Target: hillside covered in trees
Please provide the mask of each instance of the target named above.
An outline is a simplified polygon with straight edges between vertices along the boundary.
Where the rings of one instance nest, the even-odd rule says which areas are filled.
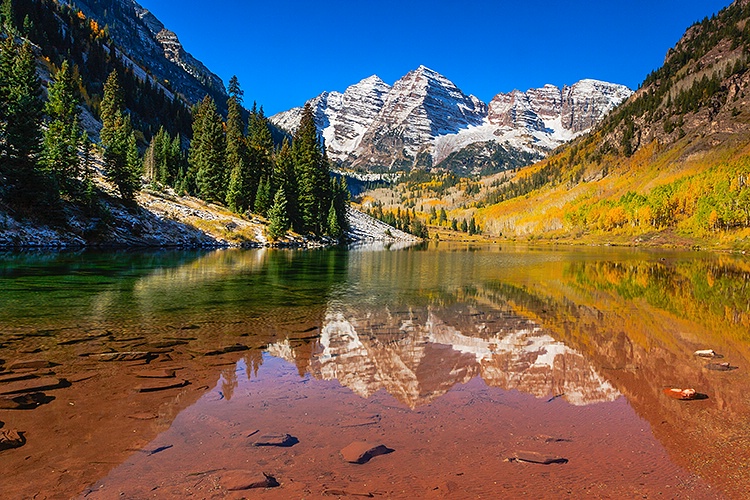
[[[111,215],[113,203],[138,214],[137,195],[142,188],[169,196],[189,195],[224,206],[238,215],[268,217],[267,237],[276,240],[292,230],[300,234],[341,238],[347,228],[348,191],[345,182],[331,178],[328,161],[308,108],[299,127],[291,141],[274,142],[274,131],[261,108],[243,109],[243,93],[236,78],[230,80],[226,118],[219,113],[217,103],[209,96],[190,108],[182,96],[173,93],[148,75],[148,68],[141,68],[125,57],[109,36],[107,29],[74,8],[49,0],[3,0],[0,6],[0,204],[16,216],[71,229],[71,217],[94,221],[95,230],[80,235],[85,241],[118,230]]]
[[[647,76],[637,92],[608,116],[592,133],[557,150],[546,159],[497,182],[495,187],[474,203],[477,221],[484,233],[494,237],[559,239],[638,244],[713,245],[747,247],[750,242],[750,71],[750,1],[738,0],[715,15],[691,26],[676,46],[668,51],[664,65]]]

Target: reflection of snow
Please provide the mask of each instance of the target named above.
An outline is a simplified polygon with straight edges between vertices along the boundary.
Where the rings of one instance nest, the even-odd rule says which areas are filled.
[[[516,389],[540,397],[562,394],[570,404],[581,405],[614,400],[620,395],[615,388],[599,375],[581,354],[571,349],[528,321],[518,326],[517,321],[490,325],[480,322],[470,322],[464,332],[442,321],[436,312],[429,312],[423,324],[411,317],[394,317],[385,312],[381,314],[368,314],[358,319],[348,319],[341,313],[329,313],[319,339],[319,349],[311,360],[309,369],[314,376],[327,380],[337,380],[363,397],[368,397],[379,389],[384,389],[398,399],[412,407],[426,403],[446,392],[455,384],[465,382],[479,374],[487,384],[507,389]],[[268,353],[289,360],[294,360],[294,352],[287,341],[269,346]]]

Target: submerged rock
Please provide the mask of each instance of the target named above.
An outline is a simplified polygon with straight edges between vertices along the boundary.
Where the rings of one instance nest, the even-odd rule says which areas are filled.
[[[41,392],[35,392],[37,393],[23,394],[15,397],[11,396],[0,397],[0,409],[19,410],[24,410],[33,409],[41,405],[49,403],[55,399],[53,396],[49,396]]]
[[[35,378],[8,383],[0,387],[0,394],[5,395],[19,394],[26,393],[57,389],[67,387],[71,385],[66,379],[61,379],[50,377],[45,377],[41,378]]]
[[[259,437],[253,444],[255,446],[265,446],[288,447],[293,446],[299,442],[299,439],[289,434],[267,434]]]
[[[281,486],[275,477],[264,472],[262,477],[248,471],[235,470],[223,473],[221,477],[221,485],[226,489],[230,491],[238,491],[257,488],[271,488]]]
[[[56,365],[47,360],[40,359],[32,359],[28,360],[18,360],[10,364],[8,367],[9,370],[30,369],[35,369],[48,368]]]
[[[391,453],[395,450],[389,448],[382,444],[373,444],[362,441],[356,441],[341,450],[341,454],[345,461],[358,464],[364,464],[374,457],[377,456]]]
[[[155,392],[183,387],[189,384],[189,380],[180,379],[176,379],[167,381],[155,380],[142,385],[135,388],[136,392],[142,393]]]
[[[526,451],[519,451],[512,456],[507,458],[505,461],[523,463],[531,463],[544,465],[557,464],[567,464],[569,459],[553,455],[549,455],[536,452]]]
[[[0,429],[0,451],[7,449],[13,448],[17,448],[22,446],[27,442],[22,432],[20,432],[14,429]]]

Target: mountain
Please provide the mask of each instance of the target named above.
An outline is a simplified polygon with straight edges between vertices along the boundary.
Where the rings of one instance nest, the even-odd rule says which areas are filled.
[[[548,151],[588,130],[631,93],[626,87],[587,79],[562,89],[551,85],[525,92],[515,91],[508,94],[499,94],[487,105],[473,95],[467,95],[446,77],[421,65],[400,79],[391,87],[376,76],[372,76],[346,89],[345,93],[325,92],[307,102],[314,110],[318,127],[325,140],[329,156],[342,166],[364,171],[397,170],[420,166],[442,166],[457,171],[477,173],[492,165],[500,169],[517,167],[544,156]],[[296,108],[271,116],[271,122],[292,132],[298,126],[302,108]],[[470,154],[460,155],[467,146],[473,146]]]
[[[635,244],[747,247],[750,228],[750,95],[750,1],[738,0],[718,13],[691,26],[675,46],[667,51],[663,66],[648,75],[637,91],[586,136],[570,143],[546,159],[518,173],[475,203],[481,208],[475,213],[485,233],[494,236],[568,238]],[[539,124],[530,113],[516,113],[515,119],[533,127]],[[585,127],[589,122],[581,115],[578,127]],[[557,105],[555,99],[547,98],[550,110]],[[520,96],[518,110],[524,110]]]
[[[149,11],[133,0],[72,0],[65,2],[81,10],[86,16],[95,20],[102,26],[107,26],[110,35],[122,51],[138,65],[148,69],[158,82],[168,89],[184,96],[190,104],[198,102],[207,94],[212,96],[221,107],[226,102],[227,96],[223,81],[184,49],[175,33],[169,30]]]

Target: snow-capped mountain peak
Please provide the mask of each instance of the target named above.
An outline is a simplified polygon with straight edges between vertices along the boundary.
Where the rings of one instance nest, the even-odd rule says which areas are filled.
[[[526,158],[543,156],[547,151],[587,131],[633,92],[626,87],[590,79],[586,79],[561,89],[551,84],[524,92],[517,90],[496,95],[488,105],[473,95],[467,95],[445,76],[421,64],[390,86],[377,76],[373,75],[346,89],[344,93],[334,92],[324,93],[308,102],[313,106],[318,127],[325,140],[329,156],[338,163],[365,171],[375,169],[401,169],[427,165],[436,165],[467,146],[477,143],[502,144],[504,149],[524,152]],[[293,132],[299,124],[302,107],[271,116],[272,123]]]

